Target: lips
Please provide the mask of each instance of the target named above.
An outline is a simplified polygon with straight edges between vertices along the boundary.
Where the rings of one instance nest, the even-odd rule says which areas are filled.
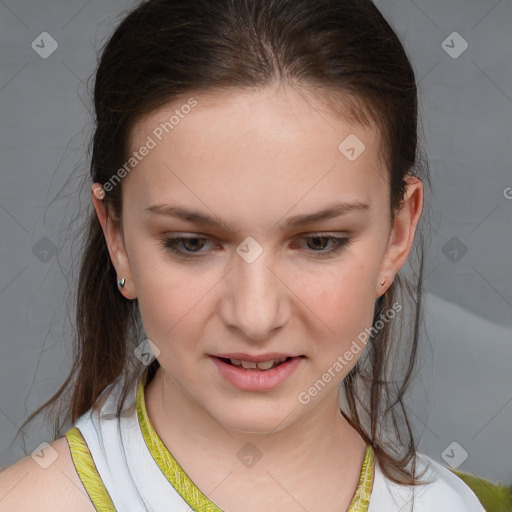
[[[283,357],[272,359],[256,362],[252,360],[245,359],[223,358],[219,358],[228,364],[235,366],[243,367],[245,369],[251,369],[259,371],[266,371],[272,369],[290,359],[290,357],[284,356]]]
[[[227,359],[244,360],[254,362],[262,362],[284,358],[298,357],[292,354],[272,352],[273,353],[266,353],[257,355],[253,355],[245,353],[232,353],[214,354],[213,357],[217,357],[223,359]]]
[[[221,376],[233,385],[242,390],[249,391],[268,391],[278,386],[287,380],[300,365],[304,361],[304,356],[295,356],[284,354],[273,353],[258,355],[254,355],[235,353],[237,354],[226,354],[210,356],[210,358],[218,370]]]

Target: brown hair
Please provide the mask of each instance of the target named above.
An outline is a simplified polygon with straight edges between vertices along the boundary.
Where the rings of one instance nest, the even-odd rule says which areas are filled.
[[[349,112],[363,123],[375,122],[380,129],[390,185],[391,221],[403,201],[407,174],[428,180],[428,167],[423,164],[417,141],[417,89],[411,64],[395,32],[370,0],[148,0],[125,16],[102,50],[94,85],[95,131],[93,135],[90,174],[93,182],[107,183],[128,158],[130,133],[137,121],[161,106],[191,94],[230,88],[238,89],[263,87],[276,80],[313,90],[333,108],[350,105]],[[388,291],[376,301],[372,332],[365,351],[343,382],[344,392],[349,411],[342,414],[372,447],[386,476],[398,483],[416,485],[422,482],[415,476],[416,446],[403,401],[416,362],[422,306],[423,236],[419,230],[417,235],[419,267],[413,281],[399,273]],[[117,278],[98,219],[94,211],[89,211],[77,286],[75,355],[73,367],[60,389],[27,419],[24,425],[48,405],[54,406],[61,397],[55,423],[55,438],[61,437],[62,419],[74,422],[94,405],[107,386],[123,378],[124,384],[118,412],[144,366],[133,354],[134,348],[145,338],[136,300],[125,300],[116,287]],[[411,306],[411,332],[403,335],[405,314],[382,322],[382,318],[397,300],[399,291],[408,295]],[[107,188],[104,200],[114,216],[120,220],[122,209],[122,189],[121,185]],[[155,359],[148,369],[150,380],[160,365]],[[404,358],[403,364],[391,366],[399,355]],[[401,337],[407,340],[407,345],[399,347],[397,340]],[[396,368],[405,369],[401,378],[397,378]],[[69,401],[62,413],[65,391]],[[379,320],[384,324],[379,330],[374,326]]]

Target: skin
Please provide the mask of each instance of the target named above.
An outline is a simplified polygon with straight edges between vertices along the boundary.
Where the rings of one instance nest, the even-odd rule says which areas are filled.
[[[423,186],[418,178],[409,177],[403,205],[392,226],[389,216],[389,190],[378,129],[332,113],[318,98],[285,85],[277,85],[258,90],[194,95],[199,104],[122,180],[123,208],[121,223],[117,223],[93,189],[92,198],[118,277],[125,277],[124,297],[138,300],[147,336],[159,349],[160,370],[144,392],[150,421],[165,444],[197,486],[225,511],[253,511],[346,510],[357,485],[366,444],[338,411],[338,385],[363,353],[361,349],[307,405],[296,398],[310,387],[372,322],[374,300],[385,292],[408,257],[423,205]],[[264,392],[242,391],[223,379],[208,355],[235,352],[254,354],[273,352],[304,356],[294,373],[276,388]],[[235,227],[235,232],[148,212],[144,209],[163,202],[217,216]],[[292,229],[286,226],[287,217],[319,211],[337,201],[368,203],[368,210],[359,210]],[[131,135],[132,149],[140,148],[157,125],[167,120],[187,99],[157,110],[138,122]],[[178,257],[163,246],[165,236],[194,236],[208,240],[180,248],[202,251],[203,257]],[[351,133],[365,143],[365,150],[355,161],[349,161],[337,147]],[[235,250],[250,235],[264,249],[252,264],[241,258]],[[262,459],[248,469],[236,455],[248,441],[257,447]],[[306,238],[311,235],[349,237],[349,243],[339,253],[328,254],[333,242]]]

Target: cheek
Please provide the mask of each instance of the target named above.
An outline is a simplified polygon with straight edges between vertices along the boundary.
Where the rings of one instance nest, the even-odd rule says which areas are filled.
[[[365,328],[371,326],[373,315],[375,299],[375,280],[377,275],[372,266],[372,262],[360,262],[356,265],[351,265],[350,268],[341,266],[331,272],[319,274],[303,285],[297,294],[312,312],[311,316],[317,319],[317,323],[327,335],[324,339],[329,343],[337,344],[350,342]]]
[[[138,296],[139,308],[146,335],[160,350],[158,357],[160,365],[165,368],[167,373],[180,382],[186,377],[191,382],[200,380],[199,375],[190,374],[190,366],[184,362],[191,363],[197,353],[198,345],[202,338],[203,322],[199,321],[199,316],[206,313],[200,311],[204,305],[200,298],[205,294],[177,276],[156,279],[148,274],[144,286]]]
[[[140,311],[146,334],[159,347],[164,347],[169,350],[172,342],[173,350],[180,350],[180,347],[186,348],[187,344],[181,343],[174,343],[175,340],[188,340],[188,345],[195,337],[199,338],[199,332],[202,327],[201,318],[208,314],[204,309],[208,302],[208,291],[214,288],[216,280],[212,272],[204,274],[203,278],[198,278],[197,271],[191,267],[181,266],[167,261],[162,257],[156,257],[152,255],[145,259],[144,254],[140,254],[133,258],[132,268]]]
[[[141,315],[148,336],[163,341],[174,337],[186,328],[188,324],[193,323],[198,313],[198,306],[201,296],[201,290],[197,290],[191,283],[187,283],[177,277],[173,279],[164,277],[157,279],[148,276],[143,286],[138,288],[137,293]]]

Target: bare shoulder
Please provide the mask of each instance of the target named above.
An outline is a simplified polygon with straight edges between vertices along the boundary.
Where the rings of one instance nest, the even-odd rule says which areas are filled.
[[[72,510],[76,512],[95,512],[95,508],[88,496],[75,470],[66,438],[61,437],[39,452],[28,456],[0,472],[0,512],[9,512],[15,510],[19,512],[37,510],[41,512],[56,512]]]

